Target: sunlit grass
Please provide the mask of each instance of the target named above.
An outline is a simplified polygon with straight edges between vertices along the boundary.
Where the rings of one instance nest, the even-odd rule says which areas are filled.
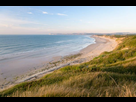
[[[110,36],[112,37],[121,38],[123,37],[122,43],[120,43],[118,47],[114,50],[110,52],[104,52],[99,56],[93,59],[92,61],[78,65],[67,66],[55,71],[54,72],[47,75],[36,81],[34,81],[22,83],[13,87],[2,92],[0,92],[0,96],[17,97],[136,97],[136,36],[132,35],[128,36],[128,35],[124,36]]]

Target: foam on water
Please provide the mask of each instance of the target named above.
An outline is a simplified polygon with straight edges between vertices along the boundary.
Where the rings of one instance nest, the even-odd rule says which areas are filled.
[[[95,43],[95,39],[89,37],[91,36],[87,35],[50,35],[52,36],[46,35],[27,35],[13,36],[9,35],[11,36],[0,36],[0,61],[9,59],[13,59],[19,57],[27,57],[38,56],[36,57],[53,55],[55,56],[59,55],[60,56],[64,56],[73,52],[77,52],[91,44]]]
[[[95,43],[95,39],[89,37],[91,36],[87,35],[18,35],[20,36],[14,35],[9,35],[3,36],[5,35],[0,35],[0,73],[4,73],[2,75],[3,78],[6,78],[7,81],[11,81],[17,76],[22,74],[23,75],[28,72],[42,67],[46,65],[45,63],[47,62],[48,63],[53,60],[53,57],[62,56],[62,57],[70,54],[74,54],[77,53],[84,48],[91,44]]]

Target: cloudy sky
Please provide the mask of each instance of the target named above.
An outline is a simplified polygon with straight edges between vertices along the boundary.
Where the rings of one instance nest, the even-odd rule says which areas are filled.
[[[0,6],[0,34],[39,34],[60,33],[105,33],[124,32],[129,32],[136,33],[136,6],[85,6]]]

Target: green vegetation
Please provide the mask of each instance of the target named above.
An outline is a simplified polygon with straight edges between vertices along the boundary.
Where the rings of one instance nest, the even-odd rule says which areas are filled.
[[[66,60],[66,61],[74,59],[82,55],[80,52],[79,54],[77,54],[66,56],[65,55],[64,60]]]
[[[32,97],[113,97],[136,97],[136,35],[127,35],[123,36],[117,35],[112,35],[111,38],[117,38],[123,41],[119,44],[119,45],[114,51],[101,53],[101,55],[93,59],[92,61],[78,65],[68,66],[65,67],[55,71],[54,72],[47,75],[36,81],[34,81],[22,83],[13,87],[2,92],[0,92],[1,97],[5,96],[28,97],[34,96]]]
[[[82,55],[81,53],[77,53],[79,54],[74,54],[66,56],[61,59],[61,61],[50,62],[48,63],[52,66],[50,67],[54,67],[65,62],[72,60]],[[44,69],[43,68],[43,70],[44,70]]]

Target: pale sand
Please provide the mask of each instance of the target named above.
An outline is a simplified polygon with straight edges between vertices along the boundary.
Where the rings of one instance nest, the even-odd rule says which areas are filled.
[[[113,50],[117,47],[118,43],[116,40],[117,39],[112,39],[102,36],[98,36],[95,35],[91,37],[94,38],[95,38],[95,42],[97,43],[90,45],[84,49],[82,51],[81,49],[82,56],[77,60],[81,61],[81,58],[83,62],[87,62],[98,56],[102,53],[106,51],[109,52]]]
[[[0,89],[1,90],[8,88],[17,84],[20,83],[27,81],[35,80],[40,78],[46,74],[47,74],[65,66],[70,65],[81,64],[79,63],[87,62],[100,55],[102,52],[107,51],[109,52],[110,51],[114,50],[118,44],[119,43],[115,40],[117,39],[112,39],[101,36],[97,36],[95,35],[90,37],[95,38],[96,41],[95,42],[97,43],[90,45],[84,49],[79,52],[82,54],[81,56],[76,58],[73,60],[68,61],[60,64],[55,67],[47,69],[46,69],[43,71],[37,72],[37,73],[30,76],[31,75],[28,75],[24,78],[15,82],[16,83],[12,83],[11,85],[8,85],[8,84],[2,87],[2,89]],[[61,56],[57,56],[59,57],[55,57],[55,61],[61,61]],[[43,68],[45,67],[44,65]]]

